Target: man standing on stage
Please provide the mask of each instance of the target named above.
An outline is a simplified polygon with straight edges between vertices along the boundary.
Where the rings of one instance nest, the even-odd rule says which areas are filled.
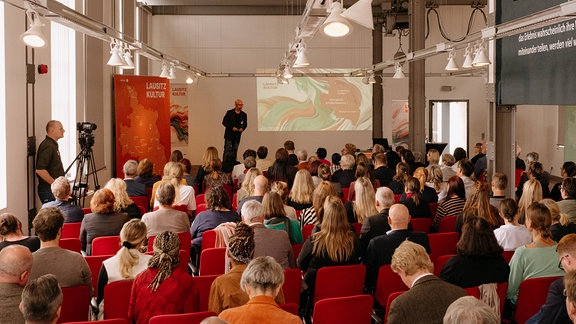
[[[35,173],[36,172],[39,181],[38,186],[38,196],[43,204],[50,201],[56,200],[51,191],[51,185],[55,179],[65,174],[58,147],[57,139],[63,138],[65,131],[60,121],[52,120],[47,123],[46,128],[47,135],[38,148]]]
[[[226,152],[232,152],[234,157],[234,161],[236,160],[237,152],[242,133],[247,127],[247,114],[242,111],[243,105],[243,101],[238,98],[235,102],[235,108],[227,111],[223,119],[222,123],[226,128],[224,137],[225,139],[225,143],[223,156],[227,156]]]

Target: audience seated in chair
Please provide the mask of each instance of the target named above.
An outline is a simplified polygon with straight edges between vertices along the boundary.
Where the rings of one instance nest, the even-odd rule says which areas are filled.
[[[171,231],[177,233],[185,232],[189,231],[190,227],[189,219],[185,212],[175,210],[173,207],[176,195],[176,190],[173,184],[169,182],[165,182],[160,184],[156,193],[156,200],[160,206],[158,210],[144,214],[141,221],[146,224],[147,232],[147,237],[155,236],[164,231]]]
[[[63,212],[65,219],[65,223],[81,222],[84,217],[84,213],[81,207],[74,205],[69,202],[71,191],[70,182],[63,176],[62,176],[55,179],[51,186],[51,190],[56,200],[49,202],[45,203],[41,208],[52,207],[57,207]]]
[[[136,182],[135,177],[137,176],[138,162],[134,160],[127,160],[123,166],[124,180],[126,184],[126,191],[129,197],[136,196],[146,196],[146,186],[142,183]]]
[[[499,324],[501,323],[500,319],[492,309],[487,304],[472,296],[464,296],[466,297],[461,297],[455,301],[449,306],[443,319],[443,324],[459,324],[463,323],[472,324]]]
[[[26,323],[46,323],[55,324],[60,316],[63,300],[63,294],[58,281],[54,275],[46,274],[30,281],[23,290],[22,295],[21,310]]]
[[[22,290],[28,281],[33,260],[33,256],[29,249],[21,245],[13,245],[5,248],[0,251],[0,323],[25,323],[20,311],[19,306],[21,299]]]

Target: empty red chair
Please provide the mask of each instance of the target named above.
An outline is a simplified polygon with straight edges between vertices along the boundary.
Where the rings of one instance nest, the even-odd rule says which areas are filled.
[[[205,204],[205,194],[197,194],[195,197],[196,204],[197,206],[201,204]]]
[[[129,197],[137,206],[141,207],[145,208],[144,209],[146,213],[149,209],[150,201],[147,196],[131,196],[133,197]]]
[[[76,222],[72,223],[64,223],[62,228],[62,232],[61,239],[70,238],[74,238],[79,239],[80,235],[81,222]]]
[[[207,230],[202,233],[202,241],[201,250],[203,250],[216,247],[216,241],[217,235],[215,230]]]
[[[93,239],[92,244],[91,251],[91,255],[115,255],[120,248],[121,244],[120,237],[118,236],[102,236]]]
[[[63,299],[60,317],[57,323],[62,323],[74,321],[85,321],[89,319],[90,292],[90,288],[87,286],[78,286],[74,287],[62,287]]]
[[[525,280],[520,284],[514,317],[515,321],[520,324],[524,324],[527,320],[538,312],[543,304],[545,303],[550,284],[557,279],[562,277],[544,277],[542,278],[531,278]]]
[[[199,296],[199,300],[198,311],[208,311],[209,296],[212,283],[219,275],[203,275],[199,276],[192,277],[198,290]]]
[[[294,315],[299,315],[298,312],[298,304],[292,303],[287,303],[279,305],[279,307],[288,312]]]
[[[382,306],[386,305],[388,301],[389,296],[393,293],[401,291],[405,291],[407,288],[403,281],[401,279],[399,275],[393,272],[390,265],[382,265],[379,269],[377,282],[374,296],[377,302]]]
[[[63,239],[59,239],[59,245],[61,248],[69,250],[75,252],[81,253],[81,249],[82,245],[80,239],[78,238],[67,238]]]
[[[445,216],[447,217],[443,217],[440,221],[439,229],[438,231],[439,233],[454,232],[457,216]]]
[[[386,304],[386,309],[385,313],[384,322],[382,323],[387,323],[387,320],[391,304],[394,300],[395,299],[403,293],[406,291],[396,291],[398,292],[391,293],[388,298]]]
[[[430,249],[431,249],[430,258],[433,263],[437,260],[439,256],[445,255],[456,254],[456,245],[458,241],[458,234],[455,232],[450,232],[448,233],[442,233],[428,234]]]
[[[319,301],[314,305],[313,320],[313,324],[346,324],[350,323],[361,324],[370,324],[371,320],[373,301],[372,295],[359,295],[324,299]]]
[[[104,289],[104,319],[117,318],[123,318],[129,320],[128,316],[128,312],[133,280],[124,280],[108,283]]]
[[[452,255],[445,255],[438,257],[437,261],[435,262],[434,263],[434,274],[437,276],[439,276],[444,265],[448,260],[454,256],[456,255],[454,254]]]
[[[94,297],[98,297],[98,278],[100,270],[102,266],[103,261],[113,256],[111,255],[100,255],[96,256],[86,256],[85,259],[91,271],[92,281],[92,286],[94,290]]]
[[[302,228],[302,232],[303,240],[304,241],[309,237],[311,236],[314,226],[313,224],[307,224]]]
[[[155,316],[150,319],[149,324],[198,324],[207,317],[216,316],[217,314],[213,312],[209,311],[200,312],[181,314],[159,315]]]
[[[225,273],[225,260],[226,248],[209,248],[201,252],[200,261],[200,266],[199,271],[200,275],[220,275]]]
[[[284,283],[282,288],[284,296],[285,303],[294,303],[299,306],[300,289],[301,291],[302,274],[301,270],[297,268],[292,268],[290,269],[284,269]]]
[[[422,232],[429,233],[430,231],[431,224],[432,220],[431,218],[412,218],[411,220],[413,231],[418,232]]]
[[[123,319],[119,318],[117,319],[98,320],[98,324],[130,324],[127,319]],[[94,324],[94,321],[80,321],[78,322],[66,322],[66,324]]]
[[[320,268],[317,273],[316,278],[314,294],[314,302],[327,298],[342,297],[346,296],[361,295],[363,291],[366,272],[366,267],[362,264],[356,265],[331,266]]]

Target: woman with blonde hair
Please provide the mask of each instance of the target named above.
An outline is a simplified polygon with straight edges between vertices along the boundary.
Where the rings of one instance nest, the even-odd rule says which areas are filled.
[[[340,199],[335,196],[327,197],[323,205],[324,211],[324,215],[321,229],[312,235],[306,240],[298,257],[297,262],[298,266],[304,273],[299,315],[308,318],[312,315],[314,290],[317,271],[322,267],[355,264],[359,263],[360,249],[360,243],[356,235],[351,229],[346,217],[346,211]]]
[[[182,205],[186,206],[186,211],[189,216],[193,216],[196,206],[195,193],[193,187],[187,185],[183,177],[184,173],[182,164],[175,162],[169,162],[165,165],[164,172],[165,176],[161,181],[157,183],[158,185],[162,182],[168,181],[174,185],[176,195],[173,206],[178,206]],[[154,207],[161,206],[155,194],[153,189]],[[154,188],[157,188],[156,183]]]
[[[237,191],[236,196],[237,199],[236,202],[238,206],[240,202],[243,198],[248,197],[253,195],[254,191],[254,180],[258,175],[262,175],[262,172],[257,168],[250,168],[245,175],[244,181],[242,183],[241,188]]]
[[[456,221],[455,230],[460,235],[463,224],[467,221],[466,217],[474,215],[484,219],[491,225],[493,230],[498,228],[502,225],[504,225],[504,221],[500,216],[497,208],[491,205],[489,201],[490,195],[487,183],[482,181],[477,181],[475,184],[474,191],[470,197],[467,200],[463,210],[462,215],[459,215]]]
[[[576,224],[572,223],[568,215],[564,213],[561,213],[560,209],[558,205],[554,200],[549,198],[545,198],[540,201],[540,203],[547,207],[551,214],[552,220],[552,224],[550,228],[554,241],[559,242],[565,235],[569,234],[576,233]]]
[[[390,189],[396,194],[400,194],[404,193],[404,189],[406,180],[410,177],[410,166],[405,162],[399,162],[396,166],[396,174],[393,179],[389,184]]]
[[[446,198],[448,189],[448,182],[443,180],[443,174],[441,168],[437,165],[433,165],[428,170],[428,176],[425,185],[435,190],[438,198],[438,203]]]
[[[362,224],[367,217],[378,214],[375,204],[375,192],[372,183],[368,177],[361,177],[356,180],[354,185],[355,193],[355,200],[352,202],[348,202],[344,205],[347,212],[348,223],[358,223]]]
[[[202,157],[200,169],[199,167],[196,177],[196,183],[199,187],[200,193],[202,193],[203,184],[205,176],[210,173],[210,164],[213,159],[219,158],[218,151],[215,147],[211,146],[207,148]]]
[[[318,231],[322,222],[323,216],[323,206],[324,202],[328,196],[336,196],[336,191],[335,193],[334,186],[328,181],[323,181],[317,186],[312,195],[312,206],[303,210],[300,219],[302,229],[306,224],[311,224],[315,225],[313,232]]]
[[[284,208],[286,213],[286,216],[291,219],[297,220],[297,213],[295,208],[286,204],[290,190],[288,189],[288,185],[286,182],[282,181],[275,181],[271,186],[270,191],[273,192],[277,193],[281,198],[284,204]]]
[[[222,161],[218,158],[214,158],[210,163],[210,172],[204,178],[204,186],[206,189],[210,187],[232,185],[232,179],[229,174],[222,172]]]
[[[105,260],[102,264],[98,277],[98,292],[97,305],[104,299],[104,288],[108,283],[121,280],[134,279],[135,276],[146,269],[151,256],[142,252],[146,241],[147,228],[145,224],[137,219],[133,219],[124,224],[120,233],[120,238],[122,245],[119,251],[112,257]]]
[[[427,169],[423,167],[419,167],[414,170],[413,176],[419,181],[420,185],[420,189],[421,197],[429,203],[438,203],[438,195],[435,189],[426,186],[426,182],[428,178],[429,173]]]
[[[543,193],[541,183],[535,179],[531,179],[525,182],[522,189],[523,193],[518,202],[519,212],[519,217],[518,221],[521,225],[525,223],[525,213],[527,209],[533,202],[537,202],[543,199]]]
[[[297,172],[295,177],[293,186],[288,197],[287,205],[292,207],[297,210],[302,210],[308,208],[312,206],[312,194],[315,188],[312,179],[312,177],[309,171],[302,169]]]
[[[298,221],[287,217],[282,198],[276,192],[269,192],[264,195],[262,202],[264,218],[265,219],[264,223],[265,227],[278,230],[282,230],[287,232],[291,242],[291,244],[300,244],[303,240],[302,233]]]
[[[136,218],[142,218],[142,212],[140,209],[128,195],[126,189],[126,184],[124,180],[117,178],[111,178],[107,183],[104,188],[110,189],[114,195],[115,201],[114,207],[116,212],[122,213],[126,213],[131,219]]]

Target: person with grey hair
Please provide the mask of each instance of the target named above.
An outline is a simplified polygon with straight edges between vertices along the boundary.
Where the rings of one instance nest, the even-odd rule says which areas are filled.
[[[355,159],[353,155],[349,154],[344,154],[341,159],[340,162],[341,169],[336,171],[332,175],[331,181],[340,184],[341,188],[349,188],[351,182],[356,180],[354,168],[355,166]]]
[[[443,324],[458,324],[462,323],[473,324],[500,324],[500,319],[488,305],[480,300],[472,296],[464,296],[466,297],[461,297],[452,303],[447,309],[443,319]]]
[[[0,251],[0,323],[24,323],[24,319],[19,309],[19,305],[21,301],[21,295],[24,287],[28,281],[33,259],[32,254],[28,248],[20,245],[12,245],[5,248]]]
[[[274,299],[279,293],[284,282],[284,275],[282,267],[271,257],[267,256],[257,258],[251,261],[244,271],[240,282],[240,286],[248,295],[250,299],[246,305],[228,309],[221,313],[218,317],[231,323],[251,323],[274,324],[278,323],[295,324],[302,324],[301,319],[297,316],[283,310],[276,303]]]
[[[442,157],[442,161],[440,166],[443,176],[443,181],[446,182],[453,176],[457,175],[455,170],[452,168],[456,161],[453,155],[449,153],[445,153],[440,157]]]
[[[298,165],[296,165],[296,168],[299,170],[303,169],[308,170],[309,166],[307,150],[298,150],[296,153],[297,159],[298,157]]]
[[[245,202],[242,208],[242,220],[248,225],[254,229],[254,238],[255,246],[254,257],[267,256],[271,256],[285,269],[296,267],[291,244],[287,232],[266,228],[263,223],[264,223],[263,207],[261,203],[255,200]]]
[[[394,194],[390,188],[386,187],[380,187],[376,190],[375,197],[375,206],[379,213],[371,216],[363,220],[360,236],[360,240],[363,252],[365,251],[371,239],[384,234],[391,229],[388,220],[388,213],[390,208],[394,203]]]
[[[63,213],[65,217],[65,223],[81,222],[83,220],[84,214],[83,210],[79,206],[73,205],[69,202],[71,191],[70,182],[63,176],[62,176],[55,179],[51,186],[51,190],[56,200],[48,202],[43,204],[42,208],[52,207],[56,207],[60,209]]]
[[[22,301],[20,307],[26,324],[51,324],[56,323],[60,315],[63,299],[63,295],[57,279],[54,275],[47,274],[32,280],[23,289],[21,297]]]
[[[156,198],[160,205],[158,210],[144,214],[142,217],[142,222],[146,224],[147,230],[147,237],[155,236],[164,231],[171,231],[177,233],[187,232],[190,228],[190,222],[186,213],[175,209],[172,206],[176,196],[175,186],[169,182],[164,182],[160,184],[156,193]]]
[[[136,196],[146,196],[146,187],[143,183],[135,182],[134,179],[138,174],[137,172],[138,166],[138,162],[134,160],[127,160],[123,166],[124,179],[123,179],[126,184],[126,190],[129,197]]]

